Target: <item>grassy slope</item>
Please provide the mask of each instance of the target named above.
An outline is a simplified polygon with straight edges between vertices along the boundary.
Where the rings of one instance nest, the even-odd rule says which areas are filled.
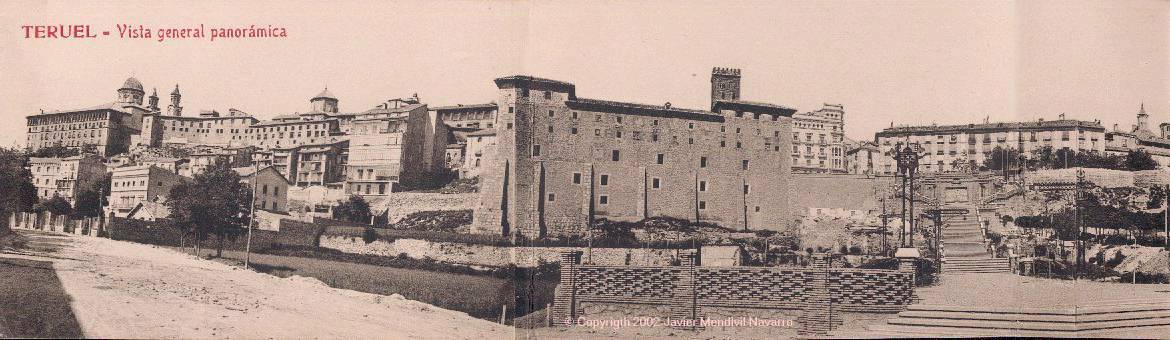
[[[315,278],[332,287],[384,295],[399,294],[408,299],[420,301],[443,308],[465,312],[474,317],[490,320],[498,320],[502,304],[508,304],[509,316],[515,309],[515,287],[511,280],[479,275],[471,275],[387,267],[307,258],[258,254],[251,254],[251,261],[254,268],[259,271],[282,277],[297,275]],[[223,256],[236,261],[243,260],[243,252],[225,251]],[[214,253],[209,250],[204,254]]]
[[[53,338],[78,338],[83,335],[70,306],[71,299],[63,289],[51,262],[9,258],[0,258],[0,338],[24,337]]]

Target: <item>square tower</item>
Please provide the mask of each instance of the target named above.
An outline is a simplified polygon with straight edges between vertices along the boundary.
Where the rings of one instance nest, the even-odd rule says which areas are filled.
[[[711,107],[714,108],[716,100],[740,100],[740,88],[741,70],[736,68],[728,68],[716,67],[712,69],[711,80]]]

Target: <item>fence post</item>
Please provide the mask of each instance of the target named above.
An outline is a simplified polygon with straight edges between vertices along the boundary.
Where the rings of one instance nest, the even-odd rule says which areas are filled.
[[[798,335],[805,336],[826,336],[833,326],[829,280],[830,254],[826,253],[813,254],[809,269],[805,275],[811,275],[811,288],[805,291],[804,304],[801,314],[798,318]]]
[[[684,250],[680,252],[680,268],[673,293],[671,309],[671,319],[685,321],[678,324],[679,328],[690,330],[699,330],[699,320],[700,310],[697,304],[696,287],[696,271],[695,267],[698,259],[698,254],[696,250]]]
[[[582,252],[580,251],[571,250],[560,253],[560,284],[556,289],[553,306],[551,311],[553,320],[566,326],[572,326],[578,316],[576,291],[577,287],[576,277],[577,269],[580,264]]]

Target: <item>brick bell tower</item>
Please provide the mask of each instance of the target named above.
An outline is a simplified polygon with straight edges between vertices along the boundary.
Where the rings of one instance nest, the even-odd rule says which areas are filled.
[[[711,109],[714,109],[715,102],[718,100],[740,100],[740,90],[741,70],[737,68],[730,68],[716,67],[712,69],[711,80]]]

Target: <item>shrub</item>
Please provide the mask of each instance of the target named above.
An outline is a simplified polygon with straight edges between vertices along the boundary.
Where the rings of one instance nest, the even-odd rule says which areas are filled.
[[[452,211],[422,211],[409,214],[393,225],[392,228],[397,229],[440,231],[454,232],[472,223],[472,210],[456,210]]]
[[[370,244],[378,239],[378,235],[373,228],[369,227],[364,227],[362,234],[362,239],[366,244]]]

